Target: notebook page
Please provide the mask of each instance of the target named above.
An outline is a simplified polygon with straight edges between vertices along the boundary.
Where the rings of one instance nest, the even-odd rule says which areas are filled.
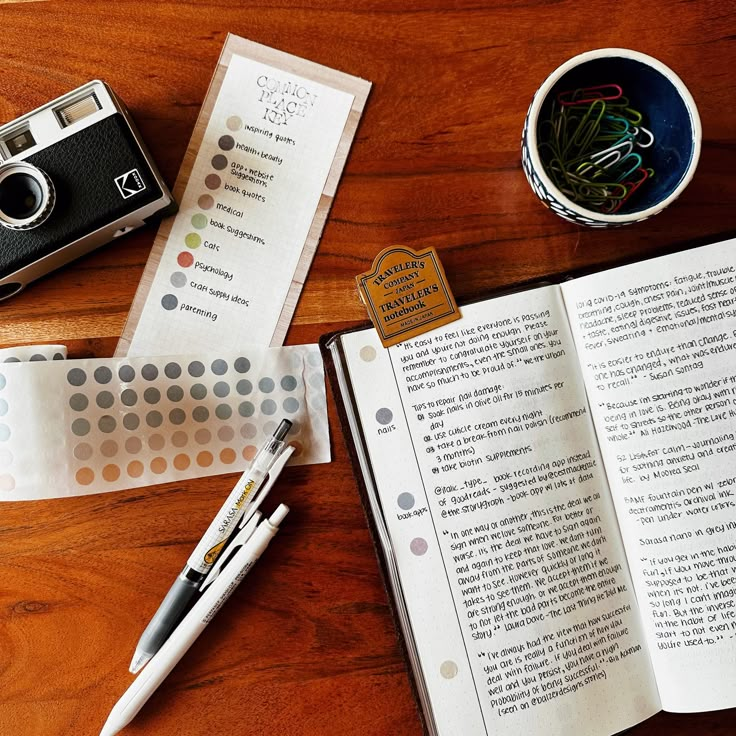
[[[571,282],[563,287],[629,561],[642,612],[664,710],[699,711],[736,706],[732,677],[736,651],[736,417],[734,359],[736,348],[736,270],[733,252],[735,240],[611,270]]]
[[[580,734],[606,736],[636,723],[660,709],[647,654],[642,642],[638,615],[558,288],[550,287],[463,307],[463,319],[385,351],[372,330],[342,336],[351,381],[439,734],[461,734]]]

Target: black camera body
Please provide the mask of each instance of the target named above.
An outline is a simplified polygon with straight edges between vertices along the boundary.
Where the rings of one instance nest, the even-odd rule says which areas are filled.
[[[93,81],[0,128],[0,300],[19,292],[25,285],[76,258],[132,230],[176,211],[176,203],[141,141],[125,107],[105,83]]]

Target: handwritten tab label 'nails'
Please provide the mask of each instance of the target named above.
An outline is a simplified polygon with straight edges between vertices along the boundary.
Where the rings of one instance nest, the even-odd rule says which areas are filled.
[[[435,249],[431,247],[418,251],[405,246],[392,246],[383,250],[376,256],[371,270],[356,277],[360,294],[384,347],[394,345],[460,318],[460,313],[447,281],[446,276]]]

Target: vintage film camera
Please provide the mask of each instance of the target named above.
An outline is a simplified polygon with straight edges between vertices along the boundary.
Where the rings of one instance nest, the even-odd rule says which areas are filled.
[[[124,105],[104,82],[93,81],[7,124],[0,127],[0,300],[11,296],[36,279],[80,256],[132,230],[176,211],[176,203],[144,146]]]

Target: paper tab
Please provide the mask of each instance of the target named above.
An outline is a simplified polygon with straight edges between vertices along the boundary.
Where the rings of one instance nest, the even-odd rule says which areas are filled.
[[[357,277],[359,291],[384,347],[391,346],[458,319],[461,315],[447,281],[445,273],[435,249],[431,247],[418,251],[405,246],[391,246],[381,251],[375,259],[371,270]]]

